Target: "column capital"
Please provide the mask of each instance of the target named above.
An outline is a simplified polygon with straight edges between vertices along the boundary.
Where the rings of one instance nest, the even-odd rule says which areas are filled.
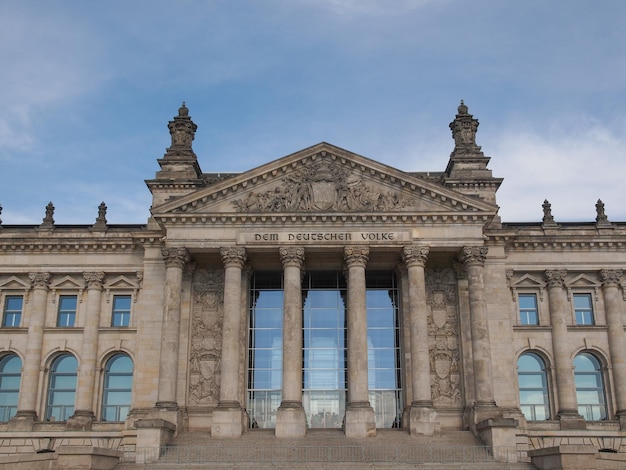
[[[48,289],[51,278],[51,274],[48,272],[32,272],[28,274],[31,284],[32,289]]]
[[[562,288],[565,287],[565,279],[567,275],[567,270],[545,270],[545,277],[549,288],[550,287],[558,287]]]
[[[406,266],[419,266],[424,267],[428,258],[429,252],[429,247],[427,246],[409,245],[411,246],[404,246],[402,253],[402,259]]]
[[[96,289],[101,290],[103,286],[102,285],[105,278],[105,272],[83,272],[83,277],[86,283],[88,289]]]
[[[621,286],[622,270],[619,269],[615,270],[606,269],[602,269],[599,274],[603,287],[614,286],[618,287]]]
[[[281,261],[284,268],[290,266],[295,267],[302,268],[304,263],[305,257],[305,251],[304,247],[288,246],[290,247],[281,247],[279,250]]]
[[[246,253],[246,249],[242,247],[222,247],[220,250],[222,261],[225,267],[229,267],[231,266],[236,267],[243,268],[247,257]]]
[[[161,252],[167,266],[176,266],[182,268],[190,261],[190,256],[188,250],[185,248],[163,248]]]
[[[369,259],[369,247],[365,246],[346,246],[344,249],[344,257],[348,268],[355,266],[365,267]]]
[[[483,267],[488,251],[488,247],[482,246],[467,246],[463,247],[459,258],[465,267],[478,265]]]

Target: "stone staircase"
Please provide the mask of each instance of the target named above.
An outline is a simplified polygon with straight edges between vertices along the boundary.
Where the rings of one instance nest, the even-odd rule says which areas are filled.
[[[497,462],[493,459],[491,449],[487,448],[468,431],[445,432],[436,437],[416,437],[397,430],[379,430],[375,438],[359,439],[348,438],[339,430],[310,430],[305,438],[277,439],[271,430],[250,430],[239,439],[214,439],[207,433],[181,433],[171,445],[161,451],[158,461],[144,464],[122,463],[115,470],[213,470],[267,469],[354,470],[378,469],[399,470],[417,469],[424,470],[528,470],[536,468],[528,463],[509,463]],[[151,450],[137,449],[138,453]],[[508,451],[516,452],[515,448]]]

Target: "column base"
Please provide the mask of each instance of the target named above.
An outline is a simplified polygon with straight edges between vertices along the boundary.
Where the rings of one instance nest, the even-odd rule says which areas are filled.
[[[438,414],[431,403],[426,403],[422,404],[418,403],[413,403],[408,411],[408,430],[410,435],[422,435],[431,436],[439,433],[440,429],[440,424],[438,420]]]
[[[557,417],[560,423],[560,429],[565,430],[582,430],[586,429],[586,423],[583,417],[575,410],[560,410],[557,415]]]
[[[511,446],[511,442],[515,442],[517,430],[519,424],[518,420],[511,418],[497,418],[483,421],[476,424],[476,429],[478,434],[485,444],[491,447],[493,452],[493,456],[496,461],[503,462],[513,463],[518,461],[517,449]]]
[[[220,403],[212,414],[211,437],[222,438],[239,438],[247,427],[247,412],[236,402],[232,403]]]
[[[66,430],[79,431],[90,431],[92,428],[92,424],[95,419],[94,413],[90,410],[76,410],[72,416],[67,420],[66,425]]]
[[[26,410],[28,411],[20,411],[18,410],[15,416],[10,419],[8,425],[8,431],[32,431],[34,424],[37,420],[37,415],[36,411]]]
[[[306,417],[304,409],[300,402],[287,402],[283,401],[277,411],[275,434],[278,437],[304,437],[306,434]]]
[[[491,419],[496,419],[502,417],[500,411],[497,406],[495,402],[476,402],[470,409],[470,416],[469,414],[470,422],[470,429],[477,435],[476,427],[478,423]]]
[[[374,411],[369,402],[365,402],[363,403],[352,403],[347,405],[344,421],[344,430],[346,437],[358,438],[367,437],[376,437],[376,427]]]

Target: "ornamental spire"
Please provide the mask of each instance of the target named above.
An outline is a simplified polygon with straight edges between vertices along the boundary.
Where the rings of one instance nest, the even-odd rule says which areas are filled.
[[[194,139],[197,126],[191,119],[189,115],[189,110],[186,106],[184,100],[178,111],[178,116],[174,117],[168,124],[171,137],[171,146],[166,150],[165,159],[180,158],[197,158],[192,149],[192,142]]]

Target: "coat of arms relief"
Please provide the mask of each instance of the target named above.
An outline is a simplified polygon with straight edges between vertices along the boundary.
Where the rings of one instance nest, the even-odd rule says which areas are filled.
[[[257,192],[251,191],[244,197],[231,202],[239,212],[303,212],[336,211],[348,212],[363,211],[384,211],[395,210],[414,206],[417,202],[416,198],[408,197],[400,192],[375,186],[365,182],[359,173],[329,160],[322,160],[285,175],[273,189]]]
[[[427,269],[426,274],[426,280],[428,300],[431,311],[429,318],[429,338],[431,381],[431,392],[434,403],[440,405],[451,405],[460,404],[462,399],[461,388],[460,359],[458,343],[458,329],[456,297],[456,280],[453,270],[449,268],[443,269]]]
[[[192,287],[192,311],[191,334],[189,394],[189,404],[194,405],[212,405],[218,402],[219,396],[222,337],[223,307],[223,297],[224,287],[223,272],[219,271],[198,270],[195,274]]]

